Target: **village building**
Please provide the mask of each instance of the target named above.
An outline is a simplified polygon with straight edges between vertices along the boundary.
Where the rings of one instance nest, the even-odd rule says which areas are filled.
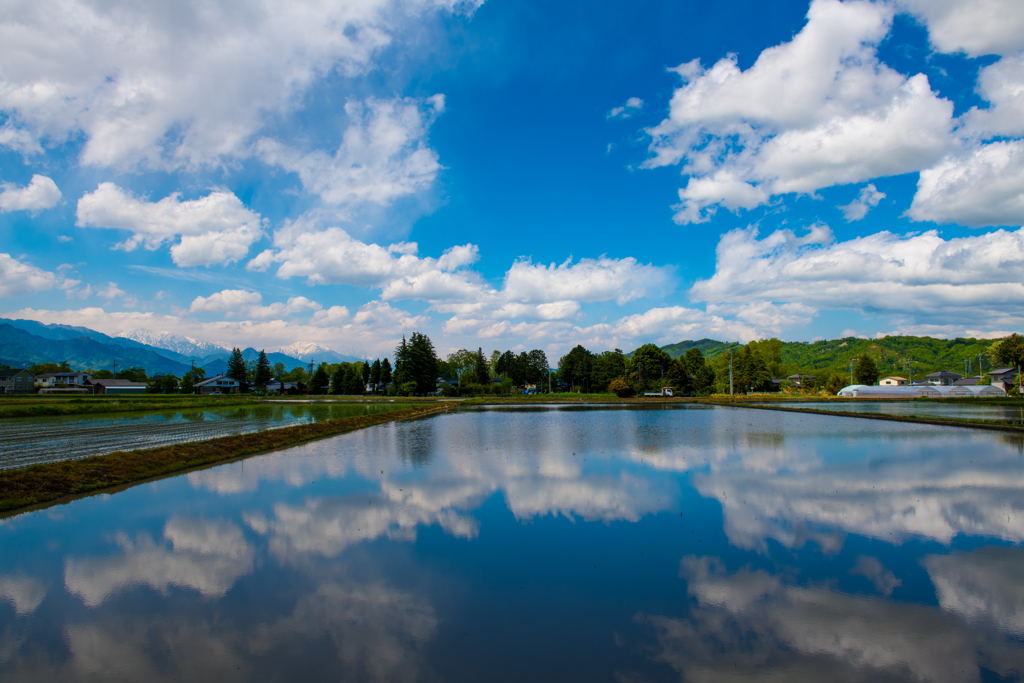
[[[93,387],[94,394],[141,394],[146,392],[147,384],[124,379],[91,379],[88,384]]]
[[[991,379],[991,385],[995,386],[1007,391],[1018,385],[1017,368],[1013,367],[1004,367],[987,372]]]
[[[879,381],[879,386],[903,386],[909,384],[909,379],[897,376],[890,376],[883,378]]]
[[[35,376],[35,384],[44,388],[82,388],[86,387],[91,377],[88,373],[83,372],[65,371],[66,372],[44,373]]]
[[[925,375],[928,382],[934,385],[943,386],[950,386],[957,381],[963,379],[962,375],[956,373],[945,371],[940,371]]]
[[[27,370],[23,369],[5,369],[0,371],[0,395],[5,394],[27,394],[32,392],[35,381],[34,375]]]
[[[240,393],[242,388],[240,382],[236,379],[220,374],[219,374],[195,384],[194,389],[195,393],[208,395],[211,394],[227,394]]]

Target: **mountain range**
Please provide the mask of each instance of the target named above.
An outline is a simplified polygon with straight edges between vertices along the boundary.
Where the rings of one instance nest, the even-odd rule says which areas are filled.
[[[0,318],[0,362],[16,367],[25,367],[44,362],[67,362],[72,368],[93,370],[135,367],[144,367],[148,374],[168,373],[180,376],[194,365],[205,369],[208,376],[225,372],[231,350],[211,343],[168,333],[154,333],[147,330],[136,330],[124,336],[112,337],[88,328],[57,324],[46,324],[28,320]],[[266,353],[270,364],[282,363],[287,370],[306,366],[309,360],[335,362],[358,360],[312,343],[299,342],[283,349]],[[256,361],[260,351],[250,347],[241,351],[246,361]],[[294,349],[298,355],[281,352]]]

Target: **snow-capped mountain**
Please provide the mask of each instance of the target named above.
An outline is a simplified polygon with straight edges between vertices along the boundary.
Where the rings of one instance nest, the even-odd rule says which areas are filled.
[[[183,336],[175,335],[168,332],[154,332],[143,329],[139,329],[120,335],[121,337],[157,348],[172,351],[192,358],[202,358],[213,354],[231,350],[219,345]]]
[[[339,362],[352,362],[360,359],[350,355],[342,354],[314,342],[299,341],[289,345],[266,350],[270,352],[276,352],[288,355],[306,362],[312,361],[334,363]]]

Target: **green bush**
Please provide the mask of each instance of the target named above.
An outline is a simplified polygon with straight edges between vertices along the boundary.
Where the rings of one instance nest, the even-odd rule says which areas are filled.
[[[636,393],[632,386],[631,386],[621,378],[613,380],[607,388],[620,398],[627,398],[632,396]]]

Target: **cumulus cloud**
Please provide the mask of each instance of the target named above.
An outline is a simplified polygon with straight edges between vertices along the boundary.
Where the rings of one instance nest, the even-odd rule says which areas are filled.
[[[224,313],[229,317],[239,317],[257,319],[267,319],[307,311],[319,311],[323,307],[319,304],[301,296],[289,298],[286,303],[277,302],[267,306],[262,306],[262,294],[245,290],[223,290],[207,297],[197,296],[190,305],[190,312]]]
[[[716,271],[710,279],[697,281],[689,291],[690,299],[716,305],[740,306],[760,302],[799,304],[812,308],[849,309],[903,316],[907,324],[940,321],[945,324],[980,324],[985,328],[1014,329],[1024,322],[1024,229],[1012,232],[999,230],[982,235],[945,240],[935,231],[906,236],[882,232],[837,243],[826,225],[815,225],[802,237],[785,228],[760,239],[757,228],[738,229],[723,235],[717,248]]]
[[[867,214],[870,209],[878,205],[881,200],[886,197],[885,193],[878,191],[874,184],[868,184],[866,187],[862,188],[857,198],[850,204],[838,207],[843,211],[845,219],[849,222],[863,219]]]
[[[933,582],[941,607],[975,624],[992,626],[1019,639],[1024,633],[1024,573],[1021,562],[1021,551],[1016,548],[987,547],[970,552],[954,552],[948,555],[928,555],[922,561]]]
[[[965,116],[965,133],[986,139],[995,136],[1006,136],[1015,137],[1024,135],[1024,53],[1004,57],[997,62],[980,69],[976,89],[979,95],[989,103],[989,107],[982,109],[974,107]]]
[[[1024,140],[1011,140],[982,145],[961,156],[949,157],[939,164],[921,172],[916,193],[907,215],[916,221],[953,222],[972,227],[995,225],[1021,225],[1024,221]]]
[[[637,97],[630,97],[624,105],[613,108],[606,116],[606,118],[628,118],[641,110],[644,104],[643,100]]]
[[[939,160],[952,146],[952,104],[934,95],[924,74],[907,78],[878,61],[874,47],[889,33],[893,10],[885,4],[815,0],[810,6],[807,25],[789,42],[764,50],[750,69],[740,71],[735,55],[722,59],[706,71],[697,60],[675,69],[685,83],[673,93],[669,117],[648,132],[652,137],[647,168],[682,163],[690,179],[681,191],[675,219],[681,224],[707,221],[719,205],[733,211],[766,203],[772,195],[791,192],[810,193],[820,188],[920,170]]]
[[[331,155],[321,151],[302,153],[271,139],[262,139],[258,145],[259,152],[264,161],[298,174],[306,190],[318,194],[326,204],[344,206],[369,201],[382,205],[430,186],[441,168],[437,155],[425,142],[427,130],[437,115],[444,111],[444,96],[436,95],[421,102],[411,98],[384,100],[369,98],[365,102],[349,101],[344,108],[351,122],[344,134],[340,147]]]
[[[961,2],[957,0],[898,0],[898,6],[918,17],[928,29],[930,42],[937,50],[947,53],[963,52],[972,57],[990,54],[1011,54],[1024,49],[1024,6],[1015,0],[975,0],[971,2]]]
[[[518,260],[507,272],[504,279],[503,293],[510,299],[518,302],[546,302],[568,300],[587,302],[615,300],[620,305],[670,287],[671,278],[667,269],[639,263],[634,257],[615,259],[602,257],[597,259],[582,259],[574,264],[570,258],[561,264],[536,264],[529,260]]]
[[[85,139],[82,161],[92,165],[172,169],[221,164],[250,153],[249,146],[268,120],[290,114],[302,105],[304,93],[321,78],[333,73],[351,77],[373,69],[375,57],[398,36],[407,17],[440,10],[471,10],[480,3],[445,0],[374,0],[341,3],[317,0],[300,4],[278,0],[254,6],[232,0],[201,4],[112,4],[91,0],[46,0],[11,7],[0,23],[0,63],[5,64],[0,86],[0,109],[14,122],[1,129],[0,142],[21,150],[37,151],[41,140],[62,141],[83,132]]]
[[[31,614],[41,603],[45,597],[47,592],[46,588],[40,580],[23,574],[14,575],[0,575],[0,598],[13,604],[17,614],[22,615]]]
[[[29,211],[35,211],[51,208],[60,201],[62,194],[54,181],[48,177],[34,173],[28,186],[20,188],[10,183],[2,183],[0,194],[0,212],[6,212],[22,210]]]
[[[54,273],[46,271],[30,264],[24,262],[5,253],[0,253],[0,297],[30,294],[57,288],[70,289],[80,284],[78,281],[65,279]]]
[[[104,182],[94,192],[86,194],[78,201],[76,226],[83,227],[121,229],[131,231],[133,235],[117,246],[130,252],[140,246],[154,251],[165,242],[181,239],[169,249],[176,265],[183,267],[234,262],[244,257],[252,244],[262,236],[262,220],[258,214],[246,208],[233,193],[215,190],[205,197],[182,202],[179,193],[172,194],[156,202],[138,198],[112,183]]]

